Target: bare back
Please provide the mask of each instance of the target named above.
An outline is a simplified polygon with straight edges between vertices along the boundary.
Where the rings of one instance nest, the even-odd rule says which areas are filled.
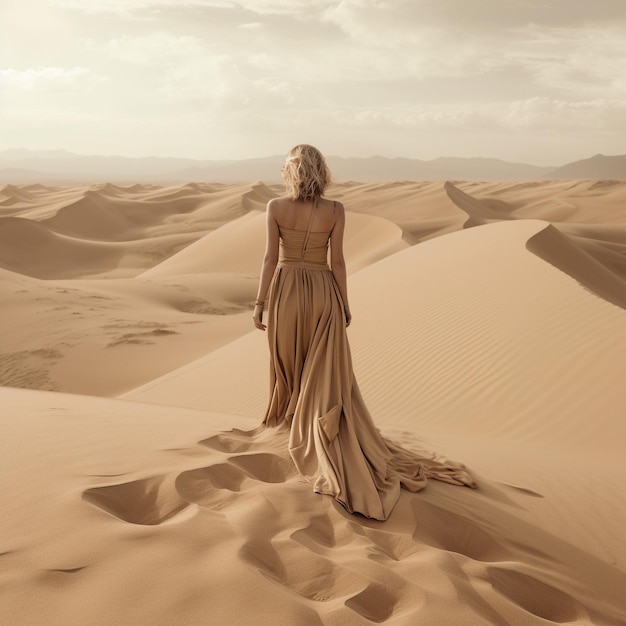
[[[271,201],[273,216],[278,226],[287,229],[307,231],[313,200],[302,201],[295,201],[285,197],[280,197]],[[321,197],[312,217],[311,232],[331,232],[337,222],[339,215],[338,205],[340,204]]]

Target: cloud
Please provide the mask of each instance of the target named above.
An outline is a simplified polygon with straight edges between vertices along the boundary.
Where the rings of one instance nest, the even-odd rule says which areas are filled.
[[[566,89],[571,91],[584,92],[589,96],[619,97],[626,96],[626,29],[615,26],[611,26],[601,29],[595,27],[583,30],[567,29],[547,29],[543,27],[531,26],[524,30],[526,41],[518,47],[517,54],[508,53],[507,58],[513,60],[532,75],[537,84],[548,86],[554,89]]]
[[[202,40],[196,37],[185,35],[179,36],[166,32],[159,31],[143,35],[125,35],[111,39],[105,44],[105,50],[111,57],[115,59],[140,65],[157,65],[163,67],[163,64],[172,65],[188,59],[198,58],[207,54],[209,50]]]
[[[310,110],[307,115],[310,123],[327,123],[337,127],[388,130],[442,130],[460,132],[542,132],[549,131],[578,132],[582,129],[598,131],[626,131],[626,100],[561,101],[543,97],[534,97],[529,99],[510,102],[444,104],[397,107],[340,109],[330,111]]]
[[[64,90],[81,88],[87,82],[95,82],[97,79],[87,67],[76,66],[74,67],[38,67],[21,70],[10,68],[0,70],[0,84],[8,90],[32,91],[37,90]]]
[[[72,9],[87,13],[111,13],[127,17],[135,16],[139,12],[146,9],[152,9],[157,10],[171,6],[188,7],[233,8],[237,4],[229,0],[200,0],[188,2],[187,1],[177,2],[174,0],[165,0],[161,1],[149,0],[53,0],[55,6],[66,9]]]
[[[328,6],[336,4],[337,0],[317,0],[313,3],[309,0],[256,0],[252,1],[230,0],[162,0],[158,1],[152,0],[55,0],[55,4],[60,7],[94,13],[113,13],[129,17],[136,17],[142,12],[148,10],[157,12],[162,9],[173,8],[184,10],[191,8],[196,9],[235,9],[259,15],[289,15],[304,19],[317,15]]]
[[[100,86],[108,81],[107,77],[94,74],[90,69],[81,66],[69,67],[48,66],[19,70],[11,68],[0,70],[0,88],[2,92],[2,114],[0,122],[4,139],[21,132],[26,137],[41,133],[53,135],[66,132],[68,128],[79,135],[91,126],[101,128],[105,118],[92,103],[99,100]]]
[[[238,138],[240,151],[249,144],[272,146],[272,138],[317,133],[345,146],[365,146],[368,137],[410,150],[407,136],[418,130],[420,135],[458,137],[481,133],[522,145],[525,135],[556,133],[569,137],[585,132],[603,136],[624,130],[626,91],[626,14],[622,0],[568,0],[564,11],[564,0],[88,0],[47,0],[45,22],[54,24],[29,37],[13,37],[0,78],[8,94],[5,127],[18,119],[27,137],[27,120],[50,120],[50,133],[59,132],[58,147],[64,145],[64,135],[53,127],[65,123],[97,138],[98,129],[123,129],[116,135],[131,148],[137,140],[156,147],[160,129],[169,129],[163,151],[178,127],[190,138],[194,127],[224,143]],[[28,32],[29,11],[21,9],[22,28],[12,21],[11,32]]]
[[[469,36],[478,33],[509,33],[534,23],[548,27],[585,27],[591,24],[613,24],[617,21],[626,23],[626,14],[622,0],[597,0],[591,4],[586,0],[568,0],[566,11],[561,0],[463,0],[337,0],[324,11],[324,18],[334,22],[352,36],[359,37],[366,33],[374,35],[378,41],[389,35],[410,38],[411,32],[433,29]]]
[[[622,0],[596,0],[591,7],[586,0],[568,0],[568,10],[564,12],[561,0],[445,0],[326,0],[312,3],[308,0],[258,0],[247,2],[232,0],[161,1],[143,0],[57,0],[65,5],[86,10],[130,13],[148,21],[152,32],[144,33],[145,39],[137,39],[137,33],[118,36],[113,40],[130,62],[137,62],[143,56],[147,66],[151,58],[161,60],[169,53],[176,58],[203,53],[202,40],[210,53],[229,54],[239,63],[245,52],[254,50],[274,59],[272,66],[290,80],[306,85],[318,79],[323,85],[347,79],[369,82],[492,74],[504,71],[519,72],[542,88],[549,86],[565,89],[575,89],[597,80],[604,67],[614,68],[621,60],[622,71],[612,72],[607,78],[613,87],[620,87],[621,81],[616,76],[625,75],[626,17]],[[624,19],[619,23],[615,17],[622,14]]]
[[[546,131],[580,131],[581,129],[603,131],[626,131],[626,100],[599,99],[595,100],[571,102],[541,98],[532,98],[525,101],[509,103],[499,120],[500,125],[521,130]]]
[[[288,15],[304,18],[318,17],[323,13],[341,26],[351,27],[356,24],[380,25],[385,32],[390,27],[420,27],[425,26],[462,27],[469,30],[491,31],[499,29],[515,29],[531,23],[553,26],[567,26],[622,22],[626,21],[623,0],[595,0],[592,5],[586,0],[568,0],[565,11],[562,0],[471,0],[341,0],[221,0],[55,0],[56,6],[76,9],[87,12],[107,12],[127,14],[146,9],[163,9],[169,7],[235,9],[263,15]]]

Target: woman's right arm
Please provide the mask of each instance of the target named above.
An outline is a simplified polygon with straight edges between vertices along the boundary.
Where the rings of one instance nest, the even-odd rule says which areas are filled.
[[[266,330],[266,326],[262,321],[265,302],[278,260],[279,250],[279,230],[274,213],[274,200],[270,200],[267,205],[266,210],[266,247],[261,269],[259,285],[253,318],[255,326],[260,330]]]
[[[337,283],[344,307],[346,318],[346,326],[349,326],[351,319],[351,314],[348,301],[347,288],[347,277],[346,266],[343,251],[343,238],[345,223],[345,213],[343,205],[337,201],[337,218],[330,237],[331,269]]]

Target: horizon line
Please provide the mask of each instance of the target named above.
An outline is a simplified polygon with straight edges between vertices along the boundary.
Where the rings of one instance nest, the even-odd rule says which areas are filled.
[[[151,155],[135,156],[130,156],[122,154],[107,154],[95,153],[87,154],[71,151],[64,148],[44,149],[35,149],[23,148],[0,148],[0,158],[5,152],[46,153],[62,153],[72,157],[79,157],[88,158],[92,157],[111,158],[116,158],[134,160],[150,159],[190,161],[220,163],[232,163],[250,161],[256,161],[268,159],[281,159],[286,156],[282,154],[270,154],[263,156],[256,156],[236,158],[213,158]],[[489,160],[521,165],[527,165],[540,168],[561,167],[553,165],[538,165],[525,161],[512,161],[504,158],[489,156],[458,156],[450,155],[440,156],[428,159],[418,157],[398,156],[387,156],[383,154],[378,153],[367,156],[343,156],[335,154],[324,155],[326,159],[342,159],[347,160],[352,159],[362,161],[376,159],[429,162],[446,159],[467,160]],[[626,154],[618,154],[612,155],[601,153],[597,153],[593,155],[573,160],[576,161],[585,160],[600,157],[613,157],[626,156]]]

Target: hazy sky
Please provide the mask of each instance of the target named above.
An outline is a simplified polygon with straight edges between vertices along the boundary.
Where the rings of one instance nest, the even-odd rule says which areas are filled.
[[[404,156],[428,159],[444,156],[484,156],[553,166],[599,153],[626,154],[626,0],[160,0],[0,0],[0,148],[64,149],[80,153],[229,159],[284,154],[294,143],[312,143],[331,156]]]

